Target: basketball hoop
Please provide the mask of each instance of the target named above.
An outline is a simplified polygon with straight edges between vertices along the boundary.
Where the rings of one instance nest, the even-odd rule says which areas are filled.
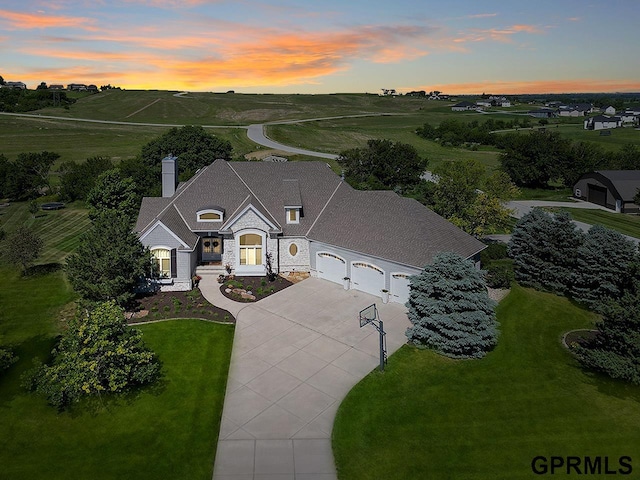
[[[380,357],[380,365],[379,367],[380,371],[384,371],[384,366],[387,360],[386,339],[386,334],[384,331],[383,324],[378,315],[377,305],[373,304],[359,312],[359,323],[361,328],[369,324],[373,325],[379,333]]]

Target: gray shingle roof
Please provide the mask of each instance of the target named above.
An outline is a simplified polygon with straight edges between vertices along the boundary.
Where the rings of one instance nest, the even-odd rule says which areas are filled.
[[[377,257],[420,268],[429,263],[437,252],[452,251],[468,258],[484,248],[482,243],[414,200],[401,197],[390,191],[357,191],[344,182],[323,162],[229,162],[218,160],[198,173],[181,187],[171,198],[144,198],[136,228],[141,234],[159,219],[188,245],[195,245],[198,236],[192,232],[219,230],[250,204],[279,228],[284,236],[305,236],[310,239]],[[214,226],[209,222],[197,222],[196,212],[213,204],[226,212],[224,222]],[[303,214],[299,224],[286,224],[285,207],[296,202],[303,204]]]
[[[357,191],[344,182],[338,189],[320,218],[308,233],[308,238],[332,245],[416,267],[421,268],[430,263],[435,255],[440,252],[455,252],[466,258],[480,252],[486,246],[415,200],[402,197],[390,191]]]
[[[622,200],[626,202],[631,202],[640,187],[640,170],[602,170],[596,172],[609,179],[615,188],[621,196]]]

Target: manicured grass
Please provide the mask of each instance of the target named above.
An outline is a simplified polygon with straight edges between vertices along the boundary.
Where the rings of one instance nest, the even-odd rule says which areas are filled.
[[[431,352],[406,346],[391,357],[385,373],[373,372],[351,391],[339,409],[333,433],[333,446],[340,480],[429,478],[440,479],[506,479],[533,478],[530,461],[537,456],[608,456],[616,461],[622,455],[637,455],[637,433],[640,426],[640,388],[582,371],[573,357],[560,343],[561,335],[568,330],[592,327],[595,316],[578,308],[565,299],[515,286],[510,294],[498,307],[501,335],[497,348],[482,360],[451,360]]]
[[[640,238],[640,216],[616,213],[598,210],[567,208],[563,207],[562,210],[568,211],[574,220],[594,225],[599,224],[622,233],[636,238]]]
[[[164,377],[158,385],[126,397],[76,406],[68,412],[60,413],[48,406],[42,398],[26,392],[19,386],[21,373],[30,367],[34,355],[45,359],[53,344],[59,310],[72,298],[60,272],[32,278],[21,278],[7,269],[2,269],[0,279],[0,298],[3,310],[0,316],[0,335],[3,343],[12,343],[21,359],[0,377],[0,465],[2,478],[21,479],[102,479],[125,478],[148,479],[211,479],[233,336],[233,326],[216,324],[197,320],[177,320],[138,326],[144,332],[144,340],[156,353],[163,364]]]
[[[49,211],[39,211],[34,217],[28,210],[29,202],[16,202],[7,207],[0,208],[0,225],[8,234],[23,225],[33,229],[42,239],[44,243],[44,248],[36,264],[60,263],[77,247],[81,236],[89,225],[88,210],[79,202],[67,204],[65,209]]]
[[[569,198],[572,196],[572,188],[563,188],[559,187],[557,188],[540,189],[524,188],[520,188],[521,194],[516,200],[534,200],[557,201],[565,201],[569,203],[575,202]]]

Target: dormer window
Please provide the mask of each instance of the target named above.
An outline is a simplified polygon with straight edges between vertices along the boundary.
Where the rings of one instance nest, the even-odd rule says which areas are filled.
[[[287,208],[286,211],[286,223],[289,224],[298,224],[300,221],[300,209],[298,208]]]
[[[219,210],[213,209],[209,209],[205,210],[197,211],[197,221],[202,222],[222,222],[223,220],[224,212]]]

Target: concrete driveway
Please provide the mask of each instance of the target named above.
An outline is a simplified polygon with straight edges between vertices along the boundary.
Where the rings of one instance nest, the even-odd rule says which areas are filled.
[[[204,278],[200,286],[205,296],[212,302],[236,315],[237,322],[213,479],[218,480],[272,479],[325,480],[337,478],[330,440],[335,414],[342,400],[354,385],[379,364],[378,332],[370,325],[359,328],[358,311],[376,302],[387,333],[387,349],[389,355],[406,342],[405,331],[409,324],[404,306],[397,304],[383,305],[378,297],[352,290],[346,291],[340,285],[314,278],[305,280],[257,303],[241,304],[230,301],[220,294],[215,279]]]

